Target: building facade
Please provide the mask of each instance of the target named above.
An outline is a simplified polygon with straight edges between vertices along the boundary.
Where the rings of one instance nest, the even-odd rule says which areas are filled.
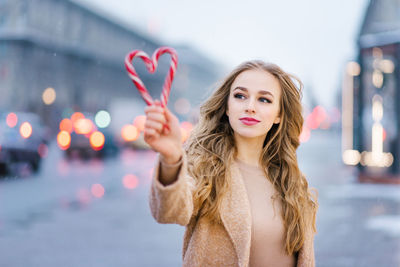
[[[359,52],[358,59],[359,71],[354,74],[354,149],[360,153],[358,168],[360,172],[360,181],[376,181],[399,182],[400,174],[400,57],[400,0],[371,0],[367,9],[362,25],[358,40]]]
[[[55,127],[65,111],[73,109],[88,112],[95,112],[100,109],[106,109],[113,98],[141,98],[127,75],[124,65],[124,57],[130,50],[141,49],[151,55],[156,48],[166,44],[110,18],[98,11],[94,11],[71,0],[2,0],[0,4],[0,96],[0,111],[28,111],[40,114],[49,126]],[[192,107],[203,91],[218,79],[218,69],[215,64],[199,53],[189,48],[177,48],[179,61],[176,77],[173,83],[169,105],[173,106],[175,101],[182,98],[187,99]],[[149,74],[139,59],[134,65],[151,94],[158,98],[169,64],[169,56],[161,56],[159,70],[154,74]],[[56,101],[50,105],[45,105],[42,100],[42,92],[49,87],[56,91]],[[189,112],[181,112],[181,117],[189,116]]]

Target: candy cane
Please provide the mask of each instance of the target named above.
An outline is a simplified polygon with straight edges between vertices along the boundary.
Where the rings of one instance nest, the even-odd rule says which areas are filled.
[[[170,90],[172,83],[177,67],[178,60],[176,51],[172,48],[168,47],[159,47],[153,54],[151,60],[146,53],[140,50],[135,50],[129,53],[125,58],[125,66],[129,76],[137,88],[142,97],[147,104],[150,105],[154,103],[154,101],[148,92],[148,91],[136,72],[132,64],[132,60],[136,57],[140,57],[144,62],[146,67],[150,73],[154,73],[157,68],[158,64],[158,60],[161,55],[165,53],[170,53],[171,57],[170,69],[165,79],[161,95],[161,103],[162,107],[166,107],[169,98]]]

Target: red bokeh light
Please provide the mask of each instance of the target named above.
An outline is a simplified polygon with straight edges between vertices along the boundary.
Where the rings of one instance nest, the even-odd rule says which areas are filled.
[[[137,116],[134,120],[133,124],[138,130],[139,131],[143,131],[145,126],[146,116],[144,115],[141,115]]]
[[[59,127],[60,131],[65,131],[69,133],[72,133],[73,129],[73,125],[71,120],[67,118],[64,119],[60,122]]]
[[[123,184],[125,188],[129,189],[133,189],[137,187],[139,182],[138,178],[134,175],[132,174],[128,174],[123,177]]]
[[[309,128],[306,127],[308,126],[303,126],[303,128],[299,138],[301,143],[303,143],[308,142],[310,138],[311,132]]]
[[[86,118],[85,117],[82,113],[78,112],[76,112],[71,115],[71,120],[73,124],[80,119]]]
[[[14,113],[9,113],[6,118],[6,122],[9,127],[12,128],[16,126],[18,121],[18,116]]]
[[[192,131],[193,127],[192,123],[191,123],[187,121],[184,121],[180,123],[181,127],[188,131],[190,133]]]
[[[104,195],[105,191],[104,187],[100,184],[93,184],[91,188],[91,191],[92,195],[98,198],[102,198]]]
[[[306,118],[305,123],[308,128],[314,130],[320,127],[321,125],[328,117],[327,113],[323,107],[318,105],[313,110]],[[330,127],[330,123],[325,123],[323,126],[323,127],[327,127],[328,124],[329,124]]]

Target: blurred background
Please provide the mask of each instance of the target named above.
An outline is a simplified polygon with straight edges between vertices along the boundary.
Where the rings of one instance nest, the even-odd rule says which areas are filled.
[[[278,64],[285,70],[298,76],[304,82],[303,103],[305,120],[298,155],[300,168],[320,194],[315,247],[317,266],[400,266],[400,0],[278,1],[206,1],[56,0],[0,0],[0,236],[1,266],[180,266],[184,228],[176,225],[158,225],[150,214],[148,203],[149,188],[156,154],[147,147],[143,140],[144,110],[145,104],[126,72],[123,59],[129,51],[140,49],[151,55],[158,47],[167,45],[176,49],[179,61],[168,105],[180,120],[184,143],[198,119],[199,106],[225,75],[244,60],[260,59]],[[136,59],[133,64],[152,96],[158,98],[169,67],[170,56],[163,55],[155,74],[149,74],[141,61]]]

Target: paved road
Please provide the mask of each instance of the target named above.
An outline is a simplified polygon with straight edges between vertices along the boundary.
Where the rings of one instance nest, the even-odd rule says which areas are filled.
[[[157,224],[150,214],[147,202],[151,171],[155,154],[151,152],[140,152],[125,151],[117,158],[104,161],[65,161],[58,149],[53,145],[40,173],[36,176],[16,179],[10,178],[0,182],[0,266],[38,266],[42,267],[53,266],[181,266],[181,250],[184,228],[176,225],[165,225]],[[338,134],[323,132],[313,132],[311,141],[302,145],[298,152],[300,168],[306,174],[311,186],[316,187],[319,192],[319,209],[317,221],[318,233],[315,242],[317,266],[380,266],[385,267],[400,266],[400,186],[356,184],[354,169],[343,166],[340,160],[340,140]],[[122,182],[125,174],[134,174],[139,180],[138,186],[133,189],[127,189]],[[104,196],[98,199],[91,194],[92,184],[101,184],[105,190]]]
[[[400,267],[400,186],[386,185],[358,184],[356,180],[356,173],[354,168],[342,165],[340,157],[340,141],[339,136],[333,133],[313,132],[311,141],[301,146],[298,152],[299,163],[302,170],[307,176],[311,185],[318,189],[320,205],[317,218],[317,233],[315,241],[315,249],[317,266],[335,267],[344,266],[365,266]]]

